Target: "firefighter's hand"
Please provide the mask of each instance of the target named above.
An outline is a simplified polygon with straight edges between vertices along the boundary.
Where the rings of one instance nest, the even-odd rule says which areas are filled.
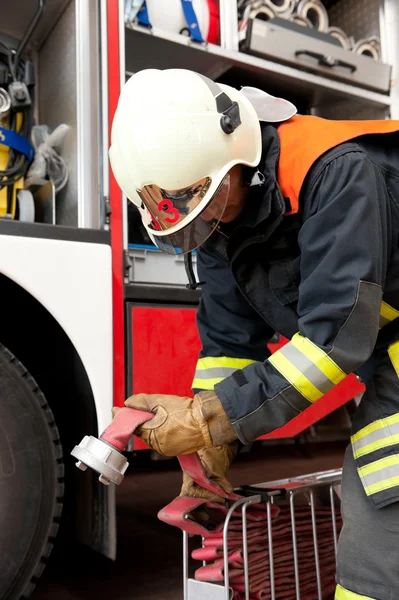
[[[154,418],[138,428],[135,432],[145,443],[161,455],[170,456],[177,456],[191,453],[202,449],[229,443],[238,438],[229,420],[217,395],[213,392],[201,392],[193,398],[156,394],[151,395],[143,394],[133,395],[124,402],[127,407],[154,413]]]
[[[233,488],[226,476],[231,463],[236,455],[238,450],[238,446],[237,441],[226,445],[203,449],[198,451],[201,461],[208,478],[218,484],[227,494],[231,494]],[[194,482],[188,474],[183,473],[183,484],[181,489],[180,496],[186,496],[204,499],[211,502],[224,503],[226,499],[215,493],[205,489]]]

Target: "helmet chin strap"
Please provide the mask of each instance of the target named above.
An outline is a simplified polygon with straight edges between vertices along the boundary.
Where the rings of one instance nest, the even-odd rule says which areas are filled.
[[[198,289],[204,282],[197,282],[193,267],[192,252],[184,253],[184,264],[186,273],[189,283],[185,287],[190,290],[194,291]],[[189,235],[188,232],[184,231],[185,236]]]
[[[184,264],[186,273],[189,283],[185,287],[190,290],[194,291],[205,282],[197,282],[193,267],[192,258],[192,252],[189,252],[184,255]]]

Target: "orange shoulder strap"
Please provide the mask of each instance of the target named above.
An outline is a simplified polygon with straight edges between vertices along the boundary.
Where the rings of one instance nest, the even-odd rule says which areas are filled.
[[[284,197],[289,198],[292,210],[286,214],[294,214],[298,212],[298,204],[300,191],[306,176],[314,162],[324,153],[340,144],[363,135],[391,133],[399,131],[399,121],[386,120],[382,121],[331,121],[312,116],[296,116],[278,126],[278,131],[281,145],[278,169],[278,182]]]

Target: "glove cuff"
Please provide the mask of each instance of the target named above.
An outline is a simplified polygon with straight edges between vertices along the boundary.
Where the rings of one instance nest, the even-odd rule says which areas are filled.
[[[227,415],[220,400],[214,391],[204,391],[197,394],[194,398],[194,400],[199,402],[202,414],[208,426],[213,446],[219,446],[231,443],[236,440],[238,436]]]

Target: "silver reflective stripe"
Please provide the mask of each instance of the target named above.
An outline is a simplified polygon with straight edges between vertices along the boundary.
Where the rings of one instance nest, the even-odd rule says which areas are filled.
[[[280,348],[280,353],[284,356],[320,391],[324,394],[331,390],[335,385],[318,367],[292,344],[290,343]]]
[[[399,487],[399,454],[395,454],[380,459],[358,468],[358,471],[363,483],[366,494],[369,496],[388,490]]]
[[[368,487],[374,484],[382,482],[392,478],[392,479],[398,477],[399,473],[399,464],[388,466],[372,473],[364,475],[362,473],[362,480],[365,486]]]
[[[208,368],[203,370],[197,369],[195,373],[194,379],[200,379],[204,380],[207,379],[222,378],[226,378],[239,369],[236,367],[233,368],[229,367],[215,367],[213,368]]]
[[[377,442],[381,442],[386,439],[386,444],[382,443],[370,448],[369,453],[376,449],[397,443],[392,438],[393,435],[399,435],[399,422],[388,425],[390,427],[383,427],[366,435],[360,439],[356,441],[352,441],[352,446],[355,458],[359,455],[368,453],[366,447]],[[366,449],[366,451],[362,452],[362,449]]]

